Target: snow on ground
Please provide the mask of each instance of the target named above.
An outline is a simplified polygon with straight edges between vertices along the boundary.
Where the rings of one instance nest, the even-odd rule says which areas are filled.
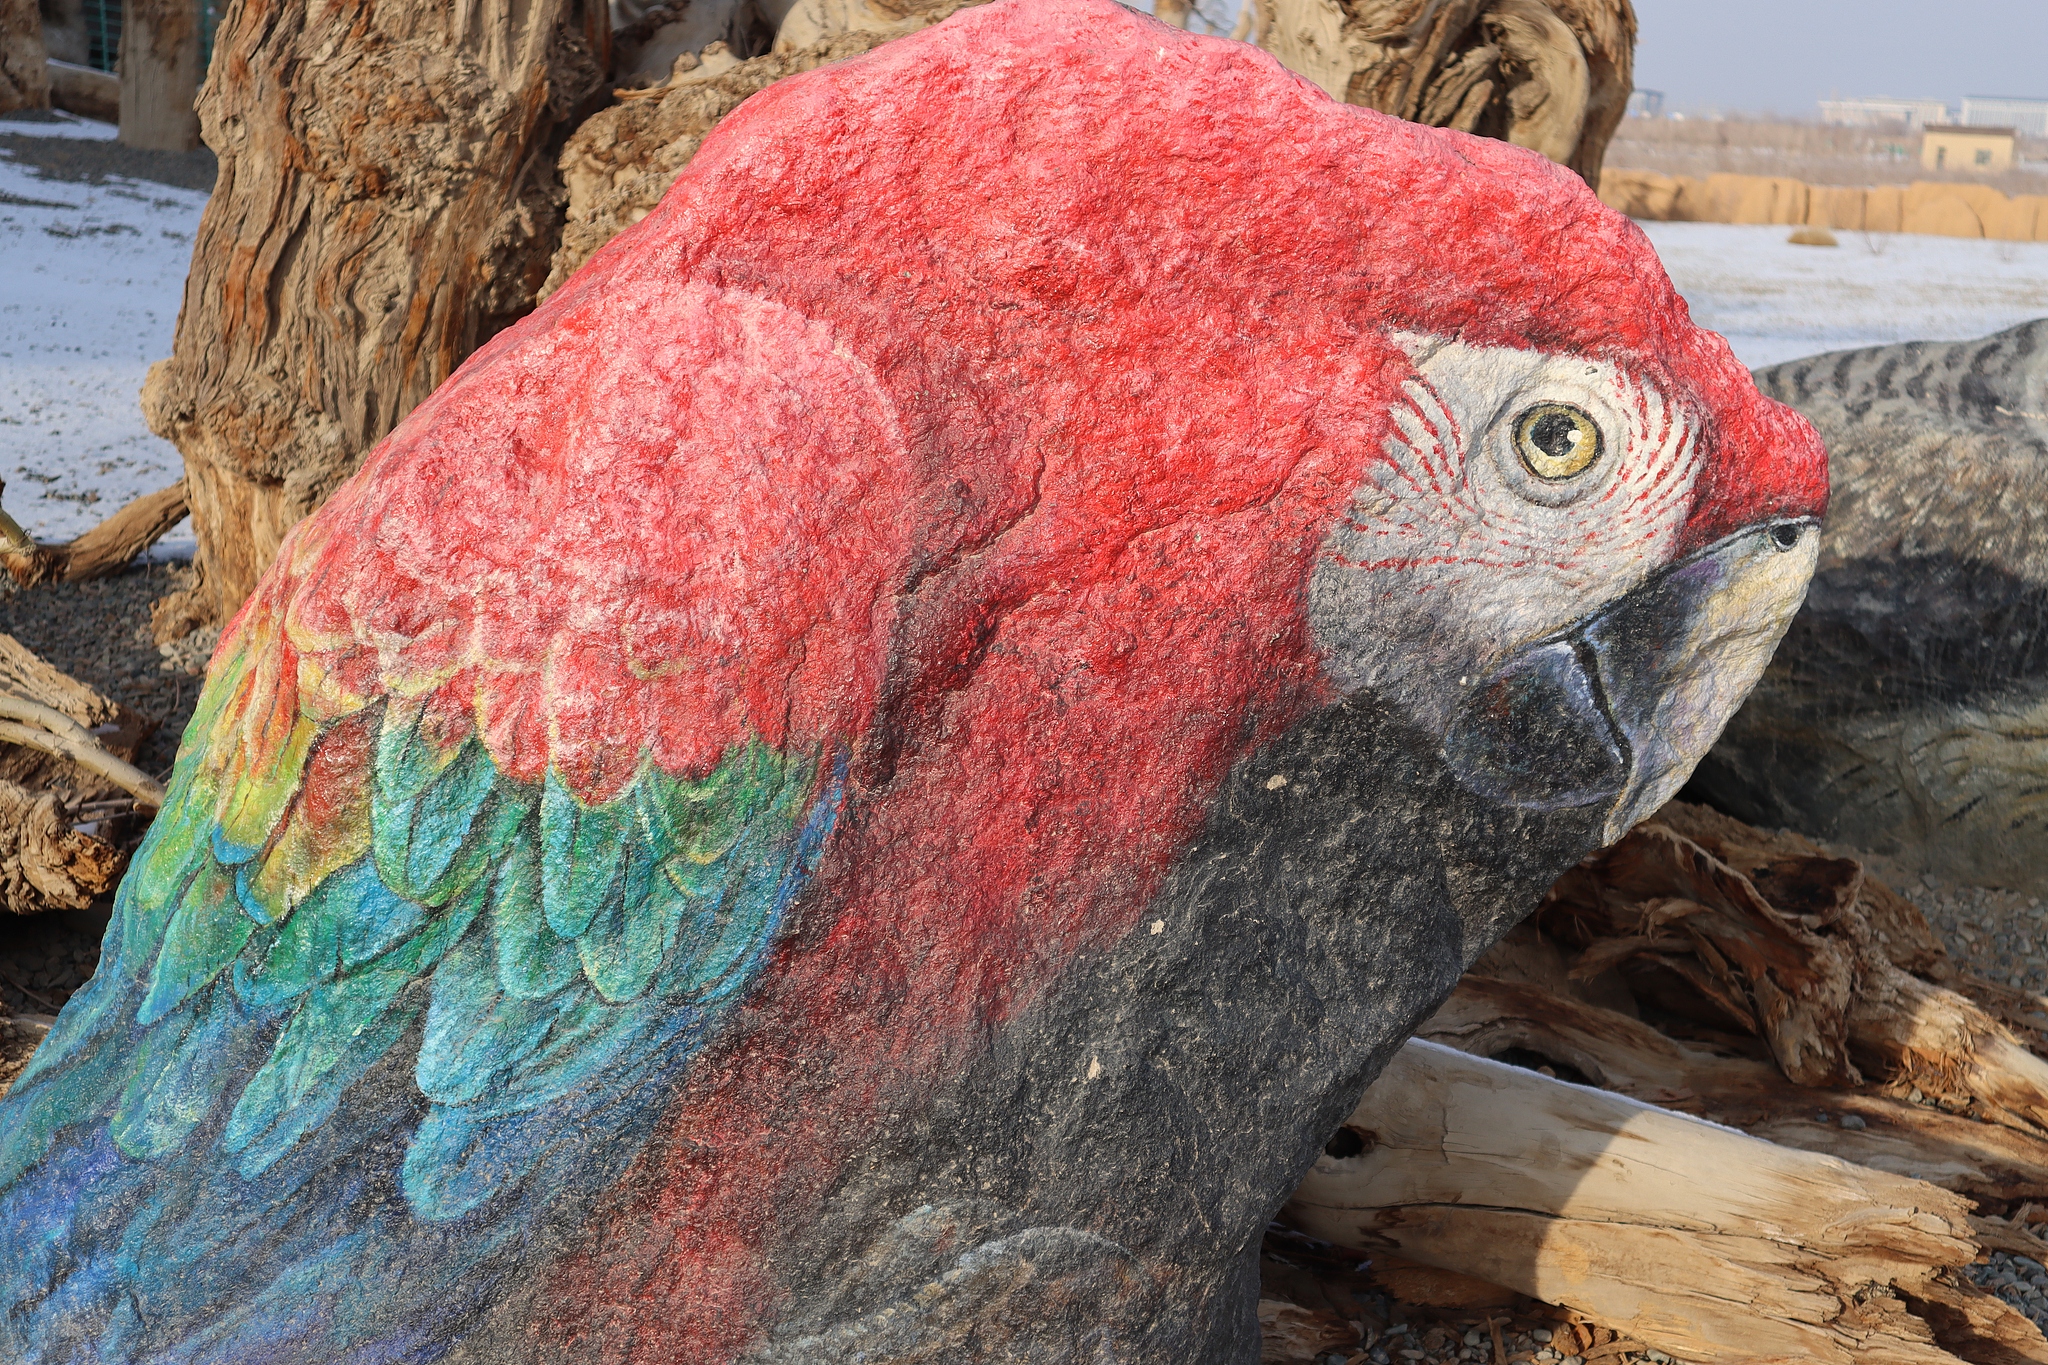
[[[148,432],[136,398],[149,363],[167,356],[204,193],[122,178],[95,185],[38,177],[0,153],[0,471],[6,508],[42,539],[64,539],[86,529],[126,500],[174,481],[181,466],[174,447]],[[1954,340],[1984,335],[2048,313],[2048,246],[1845,231],[1834,249],[1790,245],[1787,228],[1650,222],[1642,225],[1701,323],[1727,336],[1741,360],[1755,367],[1823,351],[1917,339]],[[108,139],[111,127],[82,121],[26,123],[0,120],[0,133]],[[189,525],[167,537],[159,554],[190,555]]]
[[[2048,315],[2048,244],[1995,242],[1912,235],[1839,232],[1834,248],[1791,245],[1789,228],[1692,223],[1642,223],[1698,323],[1726,336],[1739,359],[1754,368],[1818,353],[1912,340],[1968,340]]]
[[[150,363],[168,356],[195,233],[206,194],[138,180],[113,179],[98,185],[41,178],[0,155],[0,456],[1,504],[40,540],[65,540],[89,528],[130,498],[166,486],[181,475],[176,447],[147,430],[137,395]],[[111,138],[110,126],[90,123],[27,123],[0,120],[0,132],[19,135]],[[190,556],[193,545],[188,521],[159,544],[159,556]]]

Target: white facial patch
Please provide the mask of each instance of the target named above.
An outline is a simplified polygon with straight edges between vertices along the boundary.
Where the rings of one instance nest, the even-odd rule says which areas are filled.
[[[1556,633],[1665,568],[1690,507],[1700,460],[1682,410],[1652,386],[1607,361],[1405,335],[1396,338],[1415,363],[1380,461],[1325,545],[1310,582],[1310,620],[1334,681],[1345,691],[1363,688],[1404,704],[1418,722],[1439,734],[1463,690],[1516,648]]]

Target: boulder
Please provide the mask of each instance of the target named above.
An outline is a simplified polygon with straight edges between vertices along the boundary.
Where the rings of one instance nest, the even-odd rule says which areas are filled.
[[[1818,570],[1805,607],[1760,685],[1699,771],[1694,790],[1752,823],[1789,827],[1873,850],[1940,875],[2048,895],[2048,529],[2048,321],[2035,321],[1985,339],[1963,343],[1914,343],[1812,357],[1759,371],[1760,386],[1809,417],[1828,444],[1833,491]]]
[[[1252,46],[1175,29],[1109,0],[1000,0],[758,91],[709,132],[658,203],[442,384],[296,529],[220,642],[162,811],[122,890],[104,961],[0,1107],[0,1358],[21,1365],[195,1361],[1162,1365],[1258,1358],[1258,1251],[1268,1223],[1390,1055],[1561,872],[1668,801],[1754,680],[1805,590],[1826,492],[1819,440],[1690,318],[1645,238],[1569,171],[1525,149],[1337,103]]]

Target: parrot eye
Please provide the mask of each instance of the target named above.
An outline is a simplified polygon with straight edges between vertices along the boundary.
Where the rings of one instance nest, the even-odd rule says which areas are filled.
[[[1550,481],[1566,480],[1586,470],[1601,457],[1603,441],[1599,427],[1585,412],[1567,403],[1543,403],[1526,410],[1515,422],[1514,441],[1521,462],[1535,476]]]

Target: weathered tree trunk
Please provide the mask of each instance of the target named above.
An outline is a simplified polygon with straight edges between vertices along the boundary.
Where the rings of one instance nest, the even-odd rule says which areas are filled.
[[[198,546],[198,587],[158,605],[160,641],[231,613],[275,554],[284,532],[351,472],[370,448],[482,342],[530,308],[560,229],[563,196],[554,167],[563,134],[602,79],[609,29],[603,0],[483,0],[469,5],[321,5],[291,0],[276,6],[236,5],[223,22],[200,111],[207,142],[220,157],[220,181],[202,219],[171,359],[152,368],[142,399],[151,427],[181,449]]]
[[[119,61],[120,79],[119,140],[128,146],[175,152],[189,151],[199,145],[199,121],[193,107],[200,80],[199,0],[125,0]]]
[[[47,108],[49,104],[49,84],[46,52],[37,0],[0,0],[0,114],[17,110]]]
[[[1597,188],[1602,159],[1631,92],[1636,21],[1629,0],[1261,0],[1260,45],[1337,98],[1420,122],[1494,137],[1532,149],[1569,166]]]

